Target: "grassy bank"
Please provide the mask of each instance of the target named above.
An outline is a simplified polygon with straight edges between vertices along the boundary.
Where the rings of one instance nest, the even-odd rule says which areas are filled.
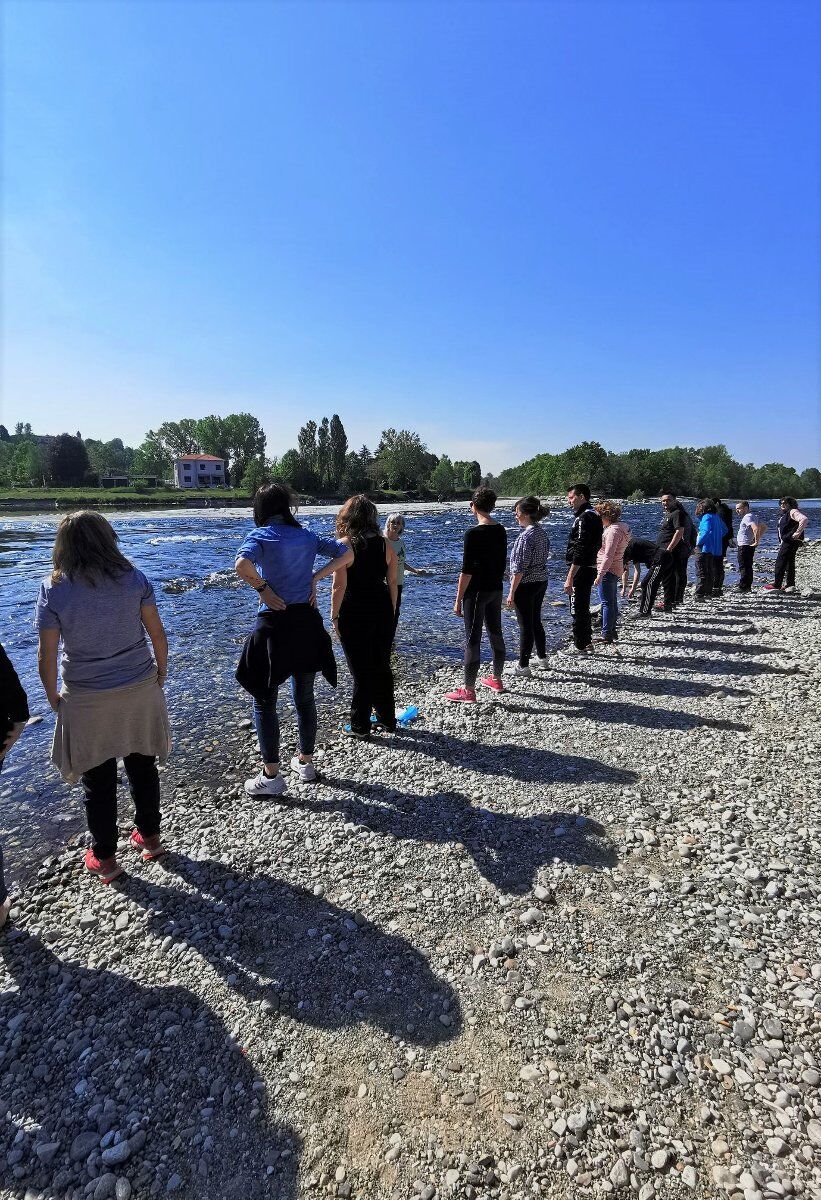
[[[199,490],[113,488],[109,489],[93,488],[18,488],[14,489],[0,489],[0,511],[39,510],[90,508],[95,509],[237,507],[248,507],[251,502],[251,494],[240,490],[203,489]],[[375,502],[385,504],[435,501],[437,497],[428,492],[383,491],[369,493]],[[304,506],[342,504],[348,497],[342,494],[327,496],[300,495],[300,504]],[[456,500],[463,498],[461,493],[452,498]]]

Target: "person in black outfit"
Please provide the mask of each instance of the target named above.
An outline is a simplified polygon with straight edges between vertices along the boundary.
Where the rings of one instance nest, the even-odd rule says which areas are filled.
[[[458,581],[454,613],[463,618],[465,631],[464,670],[464,685],[447,694],[445,698],[454,701],[475,702],[475,687],[480,665],[482,629],[486,630],[493,653],[492,673],[481,679],[482,685],[496,692],[504,691],[502,675],[506,652],[501,623],[502,588],[507,559],[507,541],[505,528],[490,516],[496,504],[497,494],[487,487],[480,487],[474,493],[469,505],[478,525],[465,533],[462,566]]]
[[[631,538],[626,547],[623,554],[624,572],[622,578],[622,596],[629,599],[633,597],[642,579],[641,572],[641,566],[646,567],[645,581],[649,573],[656,554],[656,548],[655,543],[647,540]],[[632,562],[634,571],[631,585],[628,590],[628,583],[629,567]]]
[[[2,770],[4,759],[21,734],[29,717],[27,697],[11,662],[0,644],[0,770]],[[2,846],[0,844],[0,929],[5,924],[11,905],[4,879]]]
[[[664,613],[671,613],[675,606],[683,572],[686,587],[686,573],[689,548],[685,539],[687,524],[685,511],[672,494],[667,492],[662,498],[663,517],[657,537],[654,560],[648,573],[642,582],[642,597],[638,613],[642,617],[649,617],[653,610],[659,589],[664,588]]]
[[[798,508],[798,500],[793,497],[783,497],[780,502],[780,515],[778,525],[779,544],[775,564],[774,581],[773,585],[765,585],[765,590],[779,590],[783,588],[794,588],[796,576],[795,563],[797,551],[804,538],[804,532],[809,520]]]
[[[717,514],[724,524],[727,530],[723,538],[722,551],[722,557],[715,565],[713,588],[713,596],[722,596],[725,577],[725,561],[728,549],[733,537],[733,517],[731,508],[720,498],[714,498]]]
[[[590,612],[590,595],[597,571],[597,556],[603,540],[603,525],[601,517],[590,504],[590,488],[583,484],[577,484],[568,489],[568,503],[573,510],[574,516],[567,542],[566,559],[569,570],[562,589],[570,596],[573,640],[577,652],[584,653],[592,651],[592,624]]]
[[[390,660],[395,627],[395,614],[397,599],[397,556],[390,542],[381,533],[376,506],[365,495],[357,495],[348,500],[338,513],[336,525],[337,538],[350,546],[354,553],[354,563],[334,575],[331,610],[333,626],[338,633],[353,680],[351,707],[350,734],[361,739],[369,739],[371,731],[371,712],[375,712],[379,723],[388,733],[396,730],[394,683]]]

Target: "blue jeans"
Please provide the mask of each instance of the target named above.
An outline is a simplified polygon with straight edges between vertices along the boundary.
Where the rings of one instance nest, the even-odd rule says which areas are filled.
[[[617,596],[619,579],[617,575],[608,571],[603,577],[600,586],[600,590],[602,605],[602,629],[604,641],[615,641],[618,612],[618,601]]]
[[[317,713],[314,695],[315,672],[294,675],[291,681],[293,702],[296,708],[300,751],[303,755],[313,755],[317,730]],[[274,690],[262,699],[253,701],[253,714],[263,762],[267,764],[279,763],[280,749],[280,729],[277,711],[278,688]]]

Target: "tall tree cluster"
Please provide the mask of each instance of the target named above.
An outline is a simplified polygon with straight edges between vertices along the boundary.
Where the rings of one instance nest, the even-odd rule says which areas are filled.
[[[743,465],[732,458],[724,444],[697,448],[673,447],[660,450],[637,449],[616,453],[605,450],[598,442],[585,442],[557,454],[541,454],[500,474],[499,485],[504,494],[560,494],[573,482],[587,482],[596,494],[628,497],[634,494],[657,495],[666,491],[685,496],[749,497],[763,499],[789,495],[812,497],[821,496],[821,471],[812,467],[800,473],[781,463],[770,463],[760,467],[750,464]]]

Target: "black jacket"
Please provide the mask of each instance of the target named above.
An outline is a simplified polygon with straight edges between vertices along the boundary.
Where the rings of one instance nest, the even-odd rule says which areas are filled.
[[[29,712],[27,697],[14,668],[4,650],[0,644],[0,743],[4,742],[14,724],[28,720]]]
[[[330,636],[324,626],[319,611],[309,604],[294,604],[279,612],[268,611],[259,614],[254,631],[246,638],[235,675],[242,687],[257,699],[269,694],[291,676],[306,673],[321,673],[334,688],[337,684],[337,668]]]
[[[576,513],[569,533],[566,554],[566,564],[582,567],[596,567],[598,552],[602,545],[603,527],[601,518],[592,506],[588,504]]]

